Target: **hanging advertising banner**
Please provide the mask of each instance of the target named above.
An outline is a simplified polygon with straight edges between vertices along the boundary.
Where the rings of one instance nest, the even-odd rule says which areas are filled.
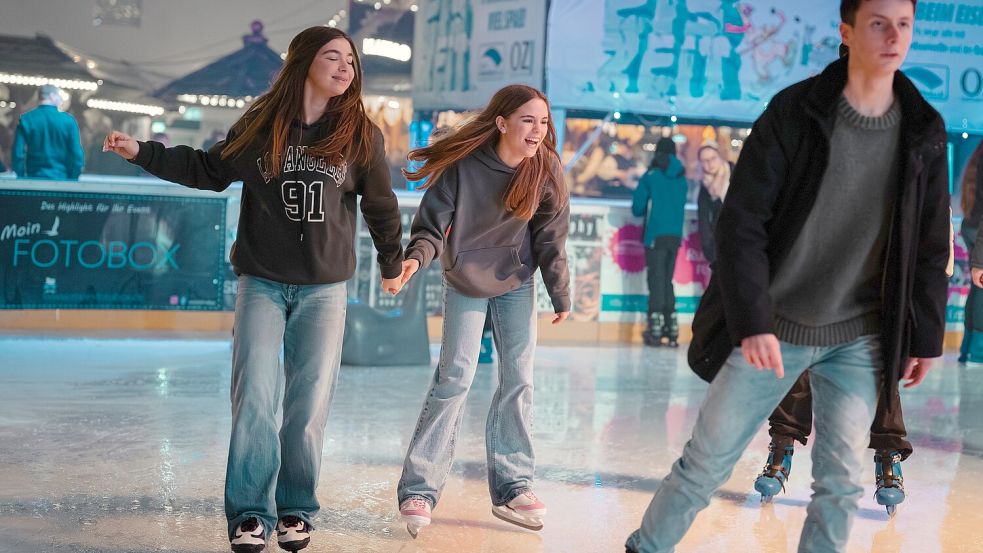
[[[484,106],[496,90],[506,85],[518,83],[542,88],[546,0],[420,0],[415,21],[413,55],[413,105],[416,110],[474,109]]]
[[[551,4],[548,29],[547,70],[548,94],[554,107],[669,115],[692,118],[750,122],[756,119],[774,94],[794,83],[816,74],[837,58],[840,41],[838,3],[801,0],[554,0]],[[983,0],[963,0],[959,2],[918,2],[913,43],[903,70],[943,116],[949,129],[983,132],[983,47],[978,40],[983,26]]]
[[[161,310],[222,310],[224,292],[226,200],[220,197],[212,198],[33,191],[29,190],[0,190],[0,309],[138,309]]]
[[[963,0],[959,2],[918,2],[912,47],[902,69],[923,95],[942,115],[949,131],[983,133],[983,39],[983,0]]]

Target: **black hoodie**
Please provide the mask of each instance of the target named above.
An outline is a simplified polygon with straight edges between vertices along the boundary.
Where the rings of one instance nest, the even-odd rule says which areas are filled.
[[[207,152],[186,146],[167,148],[157,142],[140,142],[140,150],[132,162],[161,178],[196,189],[222,191],[235,181],[243,181],[237,239],[232,250],[231,259],[235,272],[289,284],[326,284],[349,280],[355,269],[354,239],[356,195],[362,195],[360,207],[376,248],[383,278],[399,277],[402,261],[401,226],[396,196],[392,191],[381,131],[372,124],[373,149],[370,162],[355,167],[328,165],[324,158],[306,155],[305,149],[331,130],[328,122],[323,118],[311,125],[294,122],[290,130],[291,139],[278,177],[271,174],[268,147],[262,144],[251,145],[234,157],[223,160],[220,154],[234,137],[238,127],[233,128],[226,139],[213,145]]]
[[[532,219],[525,222],[505,210],[504,197],[515,171],[503,163],[490,145],[486,145],[447,169],[425,193],[412,226],[412,235],[406,254],[407,259],[417,259],[424,268],[436,257],[440,256],[446,280],[462,294],[473,297],[494,297],[516,289],[533,275],[537,267],[541,269],[555,312],[570,312],[569,277],[565,248],[569,222],[569,202],[559,206],[553,193],[546,193]]]

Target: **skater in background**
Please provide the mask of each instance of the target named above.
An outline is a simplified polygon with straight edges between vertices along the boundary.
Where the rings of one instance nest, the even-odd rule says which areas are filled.
[[[977,235],[983,218],[983,172],[983,146],[979,146],[975,154],[976,174],[967,176],[961,197],[961,205],[964,216],[961,228],[961,235],[971,260],[975,255]],[[964,317],[964,333],[958,360],[961,363],[971,362],[976,363],[983,363],[983,291],[971,285],[965,306]]]
[[[632,198],[632,211],[635,216],[644,217],[644,229],[643,242],[645,249],[649,295],[646,323],[643,338],[645,344],[651,346],[668,345],[672,347],[678,347],[678,324],[675,311],[675,296],[672,282],[678,250],[681,243],[688,186],[685,176],[685,168],[676,156],[676,144],[670,137],[663,137],[657,142],[656,150],[648,170],[641,178]]]
[[[169,148],[158,142],[139,142],[121,132],[111,132],[104,146],[161,178],[194,188],[221,191],[235,181],[243,181],[240,223],[231,261],[239,277],[234,322],[232,385],[232,429],[225,486],[225,507],[231,549],[238,553],[261,552],[275,528],[279,547],[292,552],[306,547],[320,506],[316,494],[322,456],[324,429],[340,363],[347,299],[346,282],[354,272],[355,207],[358,202],[378,253],[383,288],[394,294],[401,288],[402,255],[400,213],[390,182],[381,131],[367,119],[361,99],[362,75],[356,47],[344,32],[319,25],[301,32],[291,41],[283,67],[269,91],[255,101],[223,140],[205,152],[181,145]],[[282,391],[282,425],[277,422]]]
[[[761,502],[768,502],[784,488],[791,472],[795,440],[805,446],[812,429],[813,413],[812,391],[807,370],[798,379],[782,401],[769,417],[769,451],[764,468],[755,481],[754,489],[761,494]],[[906,498],[901,463],[909,457],[913,450],[911,443],[906,439],[906,430],[901,406],[898,386],[896,382],[891,390],[887,390],[879,396],[874,419],[870,429],[869,448],[874,450],[875,501],[884,507],[889,515],[894,515],[897,508]]]
[[[405,260],[403,282],[438,256],[444,269],[444,319],[440,358],[405,458],[397,492],[400,512],[412,536],[431,522],[431,510],[436,506],[450,469],[467,395],[476,371],[483,325],[490,307],[500,383],[491,403],[486,430],[488,482],[494,516],[535,531],[542,528],[546,507],[532,491],[535,462],[531,432],[534,357],[537,329],[534,272],[540,269],[554,308],[553,325],[562,322],[570,313],[569,278],[565,247],[569,221],[569,204],[556,149],[556,136],[546,96],[526,85],[510,85],[498,91],[481,113],[432,145],[410,152],[409,160],[425,162],[419,170],[405,173],[410,181],[427,180],[426,190],[414,222]]]
[[[892,393],[899,378],[908,380],[906,387],[918,386],[942,351],[948,283],[946,272],[950,250],[948,174],[944,121],[899,69],[911,44],[915,19],[914,0],[842,0],[840,33],[850,55],[831,64],[821,73],[775,94],[755,123],[738,160],[717,228],[717,263],[694,319],[689,361],[696,373],[712,380],[688,443],[657,491],[636,530],[625,543],[628,553],[667,553],[673,550],[717,489],[731,476],[733,468],[761,425],[804,372],[809,371],[817,430],[812,456],[815,482],[798,546],[798,552],[845,552],[858,501],[863,493],[862,461],[879,397]]]
[[[58,110],[63,101],[60,88],[46,83],[38,88],[38,106],[20,116],[11,153],[11,169],[21,178],[69,180],[77,181],[84,165],[84,154],[81,143],[80,130],[77,122],[71,114]]]
[[[726,193],[729,187],[733,164],[724,159],[715,143],[709,143],[700,147],[698,151],[700,186],[697,200],[698,216],[698,230],[704,257],[712,267],[716,259],[716,241],[714,235],[716,226]]]

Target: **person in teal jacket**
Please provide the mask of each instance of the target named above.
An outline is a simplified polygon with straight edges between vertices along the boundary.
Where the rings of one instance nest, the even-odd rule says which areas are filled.
[[[649,296],[646,324],[642,339],[650,346],[668,345],[672,347],[678,347],[678,325],[675,312],[675,297],[672,281],[678,249],[681,242],[688,185],[685,176],[685,168],[676,156],[676,146],[671,138],[663,137],[658,141],[655,154],[648,171],[643,175],[633,195],[632,211],[635,216],[644,217],[644,231],[643,242],[645,247]]]
[[[12,170],[21,178],[33,178],[71,180],[78,180],[83,166],[84,158],[78,124],[70,114],[59,111],[58,106],[62,101],[59,89],[52,85],[42,85],[39,90],[39,105],[34,109],[21,115],[16,132],[11,159]]]

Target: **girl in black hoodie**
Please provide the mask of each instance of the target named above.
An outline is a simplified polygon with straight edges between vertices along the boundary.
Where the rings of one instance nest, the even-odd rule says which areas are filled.
[[[232,380],[232,431],[225,488],[225,507],[232,550],[238,553],[261,552],[275,526],[280,547],[294,552],[307,546],[319,506],[315,493],[320,466],[324,429],[339,365],[347,300],[345,281],[353,275],[356,195],[379,255],[384,290],[399,291],[402,258],[400,218],[387,167],[382,134],[366,117],[361,98],[361,68],[355,46],[345,33],[328,27],[312,27],[298,34],[290,44],[284,66],[269,91],[258,99],[232,128],[226,139],[203,151],[184,146],[168,148],[158,142],[139,142],[121,132],[111,132],[104,146],[161,178],[194,188],[221,191],[235,181],[243,181],[239,228],[230,259],[239,278],[235,315]],[[284,390],[282,427],[276,421],[280,390]],[[281,349],[284,357],[283,371],[278,368]]]

